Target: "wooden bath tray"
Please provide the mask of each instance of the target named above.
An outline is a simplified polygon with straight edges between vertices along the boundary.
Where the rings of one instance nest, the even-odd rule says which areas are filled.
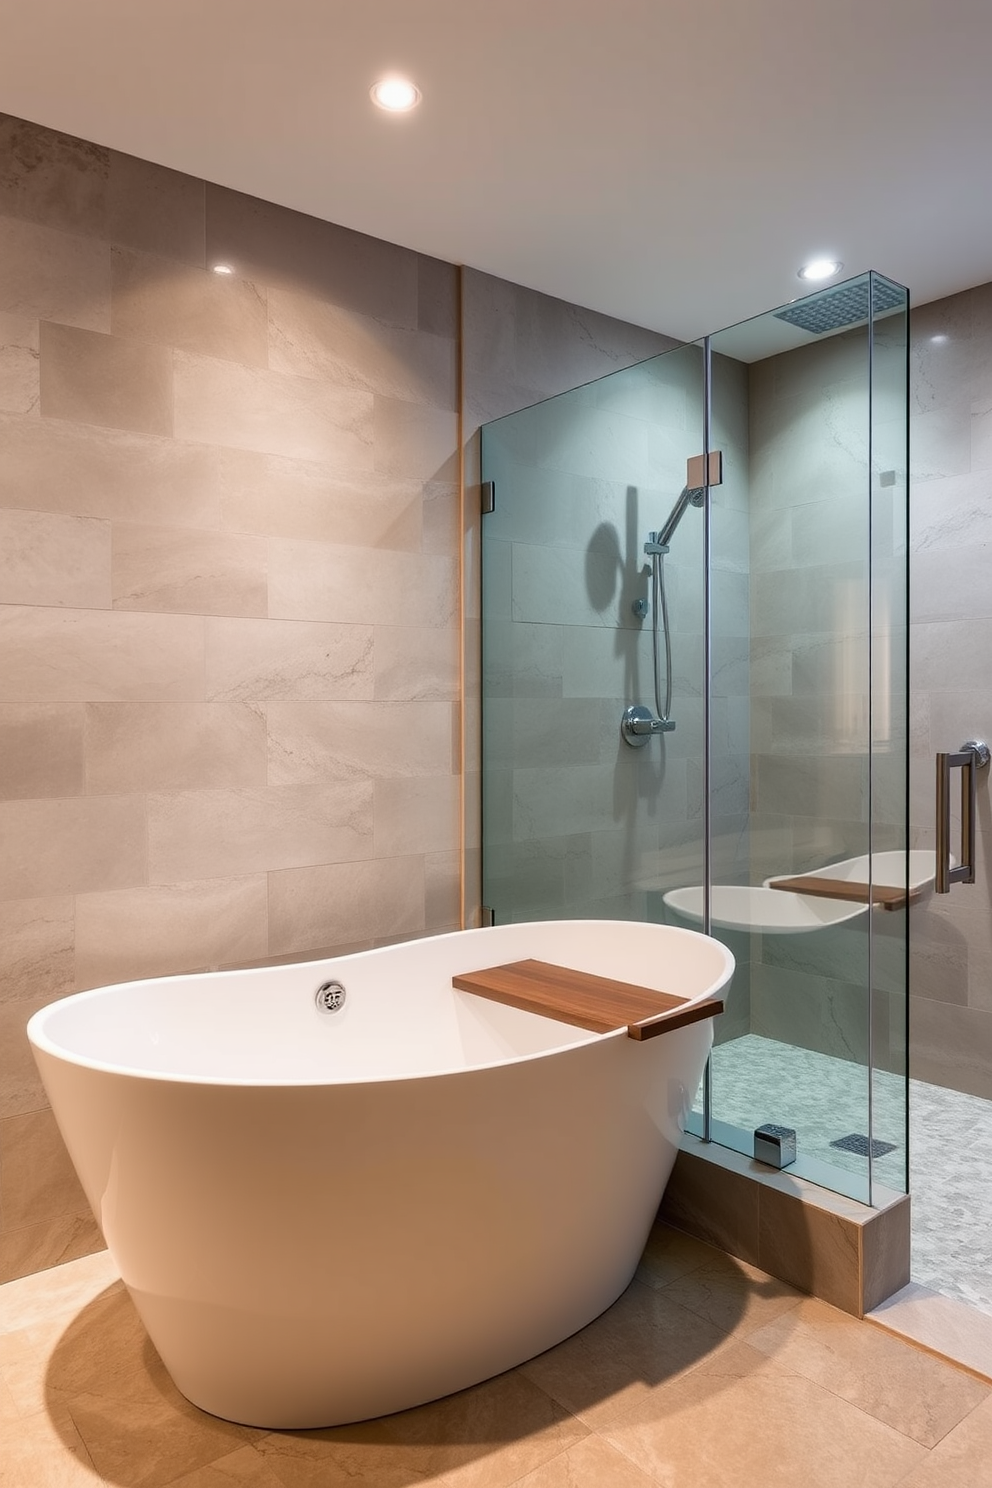
[[[724,1002],[716,997],[692,1003],[682,997],[532,959],[453,976],[453,987],[533,1013],[603,1034],[626,1026],[629,1038],[643,1040],[722,1013]]]
[[[919,890],[911,891],[908,895],[904,888],[891,886],[871,885],[861,882],[818,876],[799,876],[768,881],[768,887],[818,897],[868,904],[879,905],[887,910],[901,909],[922,896]]]

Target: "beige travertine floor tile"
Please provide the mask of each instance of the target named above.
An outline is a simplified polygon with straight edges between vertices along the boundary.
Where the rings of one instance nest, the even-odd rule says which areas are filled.
[[[0,1488],[92,1488],[100,1479],[80,1437],[67,1413],[60,1410],[54,1415],[44,1412],[17,1419],[16,1423],[0,1420]]]
[[[639,1280],[652,1287],[663,1287],[682,1276],[711,1262],[722,1254],[710,1245],[667,1224],[658,1221],[651,1231],[636,1274]]]
[[[992,1393],[992,1389],[957,1368],[858,1321],[818,1300],[809,1299],[768,1325],[748,1335],[748,1345],[774,1359],[776,1366],[800,1373],[926,1446],[932,1446]]]
[[[552,1349],[520,1366],[519,1370],[595,1430],[617,1419],[636,1401],[697,1365],[725,1342],[726,1331],[673,1302],[665,1294],[635,1281],[614,1305],[585,1328]]]
[[[734,1330],[741,1337],[754,1328],[762,1326],[798,1304],[802,1294],[756,1268],[716,1250],[712,1250],[710,1259],[661,1288],[666,1296],[729,1333]]]
[[[595,1434],[591,1435],[519,1480],[515,1488],[655,1488],[654,1480],[646,1476],[639,1468]]]
[[[227,1456],[174,1480],[167,1488],[281,1488],[280,1481],[271,1471],[263,1459],[252,1446],[248,1445]]]
[[[987,1401],[972,1412],[937,1445],[923,1462],[900,1484],[900,1488],[978,1488],[989,1481],[992,1458],[992,1402]]]
[[[115,1399],[90,1394],[74,1395],[71,1400],[72,1421],[97,1470],[107,1482],[133,1488],[161,1488],[184,1475],[230,1455],[232,1451],[246,1443],[246,1433],[240,1427],[201,1412],[184,1400],[173,1388],[171,1395],[158,1399]]]
[[[744,1342],[721,1350],[714,1359],[640,1401],[602,1434],[664,1488],[682,1488],[682,1484],[699,1484],[709,1488],[879,1488],[892,1488],[925,1458],[927,1449],[804,1377],[781,1369]]]
[[[506,1488],[585,1437],[585,1428],[526,1378],[514,1370],[474,1387],[416,1409],[356,1425],[314,1432],[272,1433],[255,1445],[284,1488],[333,1488],[360,1483],[368,1488],[401,1488],[425,1482],[449,1488]]]
[[[103,1250],[70,1263],[7,1283],[2,1292],[3,1304],[0,1310],[0,1334],[17,1332],[49,1319],[57,1319],[73,1314],[111,1287],[123,1289],[115,1264],[107,1251]]]

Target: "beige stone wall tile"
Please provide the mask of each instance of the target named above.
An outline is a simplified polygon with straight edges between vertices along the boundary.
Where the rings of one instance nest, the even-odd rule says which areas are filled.
[[[38,414],[40,401],[39,354],[39,321],[23,316],[0,314],[0,411],[18,414]]]
[[[53,994],[46,991],[32,1000],[0,1001],[0,1119],[47,1109],[48,1103],[25,1030],[30,1017],[53,1000]]]
[[[50,1001],[73,991],[74,901],[69,895],[30,899],[18,899],[0,903],[0,1002],[31,1001],[46,993]]]
[[[208,698],[215,700],[242,700],[345,699],[372,698],[374,685],[372,626],[271,620],[207,619],[206,624],[206,688]]]
[[[276,955],[387,937],[413,935],[423,931],[425,922],[424,860],[418,856],[301,868],[269,873],[269,954]]]
[[[269,781],[278,785],[350,779],[432,775],[451,771],[451,704],[443,702],[389,702],[347,701],[339,702],[271,702],[266,705],[269,747]]]
[[[149,796],[149,881],[158,883],[247,874],[327,862],[339,862],[372,857],[372,786],[365,780],[340,784],[213,790]]]
[[[455,623],[458,593],[457,567],[454,560],[430,554],[415,554],[301,542],[272,541],[269,556],[269,614],[294,619],[371,623],[389,618],[414,626],[446,627]]]
[[[78,1181],[51,1111],[47,1109],[0,1119],[0,1210],[5,1234],[28,1225],[42,1225],[65,1217],[85,1214],[89,1207]]]
[[[399,246],[218,186],[207,184],[206,263],[225,262],[256,282],[319,298],[395,326],[412,329],[417,327],[418,255]]]
[[[393,624],[375,626],[375,695],[377,699],[423,699],[456,700],[459,692],[459,638],[457,629]]]
[[[0,603],[106,609],[110,604],[110,524],[102,520],[37,511],[0,509]]]
[[[384,474],[418,478],[429,481],[452,481],[458,477],[457,416],[452,412],[376,394],[374,415],[375,469]]]
[[[0,213],[73,233],[104,236],[110,153],[107,148],[11,115],[0,115]]]
[[[398,329],[336,305],[275,289],[268,293],[269,329],[269,364],[274,370],[324,380],[450,411],[455,409],[457,389],[456,346],[453,338],[412,330]]]
[[[266,298],[252,283],[235,275],[222,275],[157,255],[114,246],[112,257],[111,329],[115,335],[163,344],[190,352],[260,367],[268,365]]]
[[[375,781],[374,806],[375,823],[374,852],[375,857],[453,851],[459,844],[459,783],[456,776],[440,775],[382,779]]]
[[[326,463],[336,471],[350,473],[373,469],[372,395],[362,391],[181,352],[175,352],[175,430],[178,438]]]
[[[0,464],[0,506],[158,524],[207,528],[220,525],[220,451],[127,432],[32,418],[0,417],[0,441],[5,456]]]
[[[0,215],[0,309],[9,314],[97,331],[110,330],[110,244]]]
[[[141,703],[117,702],[87,704],[84,709],[85,775],[87,792],[95,795],[104,794],[266,784],[267,756],[265,717],[259,708],[237,702],[183,703]]]
[[[130,886],[147,881],[146,816],[144,798],[107,796],[95,798],[11,801],[0,803],[0,899],[32,898]]]
[[[203,267],[205,263],[205,183],[201,180],[117,151],[109,151],[109,176],[107,188],[106,235],[115,242]]]
[[[461,852],[456,850],[426,854],[424,860],[425,891],[425,927],[430,934],[460,928],[461,906]]]
[[[419,330],[454,339],[458,334],[458,316],[460,268],[445,261],[424,255],[418,255],[418,306],[417,325]]]
[[[0,1229],[0,1283],[29,1276],[104,1250],[105,1242],[85,1199],[79,1189],[81,1208],[78,1214],[69,1214],[53,1220],[11,1229]]]
[[[232,534],[167,527],[114,524],[112,545],[113,605],[116,609],[168,611],[215,615],[262,617],[267,612],[267,550],[263,539]]]
[[[461,521],[459,491],[456,483],[436,481],[431,481],[424,484],[422,522],[424,551],[438,553],[457,558],[461,550]]]
[[[43,416],[152,434],[169,435],[173,432],[172,355],[167,348],[46,321],[41,327],[41,411]]]
[[[44,703],[15,704],[0,704],[0,798],[29,798],[49,796],[72,796],[80,793],[83,787],[82,710],[79,704]]]
[[[0,701],[202,700],[204,690],[204,622],[200,617],[132,614],[83,610],[55,610],[10,605],[0,608]]]
[[[423,482],[366,474],[345,477],[327,465],[246,451],[224,450],[222,454],[222,522],[227,530],[272,537],[420,551],[423,531],[422,510],[425,500]]]
[[[79,987],[97,986],[124,980],[214,968],[233,961],[250,961],[266,955],[266,877],[261,875],[176,883],[77,896],[76,905],[76,974]]]

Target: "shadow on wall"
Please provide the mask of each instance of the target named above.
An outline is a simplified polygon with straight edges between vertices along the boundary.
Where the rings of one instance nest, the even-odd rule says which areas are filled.
[[[608,1402],[616,1411],[696,1365],[724,1343],[759,1297],[778,1298],[784,1289],[769,1278],[755,1282],[737,1261],[664,1225],[653,1230],[637,1278],[611,1309],[573,1337],[523,1366],[436,1402],[376,1420],[321,1430],[266,1432],[221,1420],[197,1409],[180,1394],[147,1337],[121,1282],[106,1290],[77,1315],[54,1347],[45,1381],[47,1410],[66,1447],[78,1457],[86,1452],[104,1481],[125,1488],[150,1488],[182,1480],[215,1463],[235,1481],[263,1485],[386,1481],[403,1488],[455,1471],[498,1452],[515,1454],[514,1481],[588,1434],[588,1426],[572,1417]]]

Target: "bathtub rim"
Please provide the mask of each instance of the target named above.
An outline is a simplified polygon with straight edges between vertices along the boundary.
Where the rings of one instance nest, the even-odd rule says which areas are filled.
[[[299,1090],[333,1088],[364,1084],[386,1084],[472,1074],[561,1055],[574,1048],[628,1036],[625,1025],[603,1033],[528,1013],[573,1035],[549,1048],[450,1068],[328,1078],[321,1079],[200,1074],[146,1069],[97,1059],[77,1052],[53,1040],[45,1030],[46,1021],[68,1005],[82,1005],[116,993],[203,978],[219,983],[233,979],[264,977],[285,968],[342,967],[359,959],[366,962],[402,949],[405,945],[447,941],[477,932],[459,929],[426,936],[412,936],[409,940],[333,957],[213,971],[193,971],[135,979],[82,990],[54,1000],[34,1013],[25,1027],[31,1049],[59,1061],[101,1074],[156,1083],[244,1089]],[[560,925],[607,926],[645,925],[681,939],[706,940],[721,952],[724,965],[720,974],[704,988],[684,998],[688,1006],[704,1000],[728,986],[737,964],[731,951],[715,937],[685,927],[624,920],[584,919],[511,922],[516,926],[538,929]],[[474,995],[451,987],[451,993],[462,997]]]

